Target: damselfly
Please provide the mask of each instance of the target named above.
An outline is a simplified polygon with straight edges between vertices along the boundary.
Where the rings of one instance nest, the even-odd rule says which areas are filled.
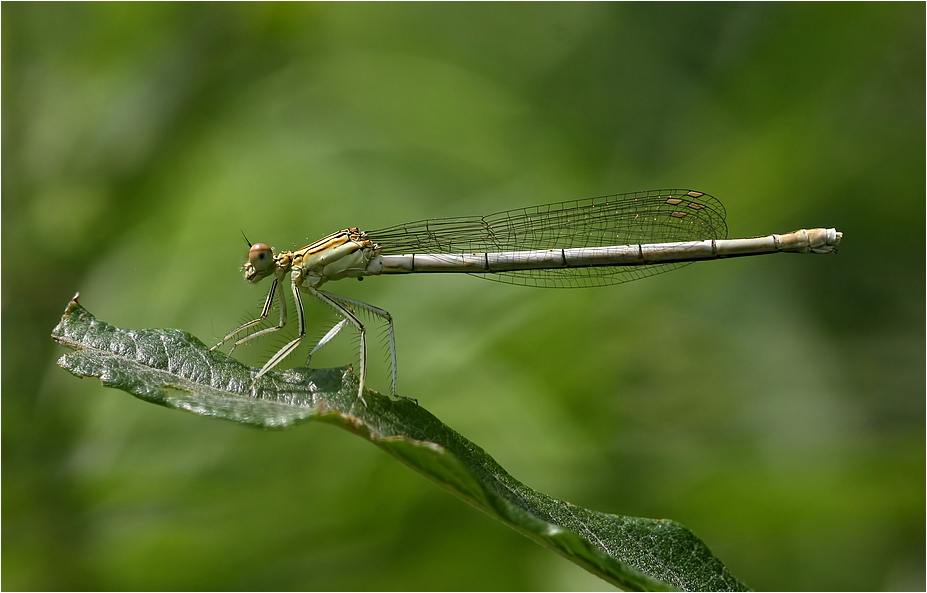
[[[386,321],[388,329],[393,396],[397,395],[397,368],[393,319],[386,310],[319,289],[327,281],[386,274],[461,272],[519,285],[562,288],[602,286],[626,282],[671,270],[695,261],[782,252],[805,253],[831,253],[843,236],[833,228],[816,228],[744,239],[727,239],[724,207],[715,197],[693,190],[652,190],[504,211],[486,216],[431,219],[394,226],[375,231],[342,230],[295,251],[282,251],[276,254],[266,243],[250,244],[249,261],[244,264],[244,277],[251,284],[272,276],[272,283],[260,317],[233,330],[214,349],[266,319],[277,294],[280,314],[278,324],[238,339],[232,349],[254,338],[282,329],[288,318],[283,291],[276,289],[289,273],[298,321],[298,336],[280,349],[255,375],[250,390],[255,395],[258,380],[298,348],[306,333],[300,290],[331,306],[342,319],[312,348],[309,358],[350,324],[360,333],[359,398],[364,401],[367,353],[366,328],[356,315],[360,309]]]

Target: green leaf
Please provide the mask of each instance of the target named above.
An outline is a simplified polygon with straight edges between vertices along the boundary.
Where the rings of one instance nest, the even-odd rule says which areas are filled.
[[[372,391],[365,392],[367,407],[357,398],[357,380],[347,368],[314,370],[302,368],[270,372],[259,382],[256,397],[248,392],[256,371],[219,352],[212,352],[195,337],[181,330],[126,330],[101,322],[79,305],[75,295],[51,337],[71,349],[57,363],[75,375],[98,377],[105,386],[117,388],[156,404],[266,428],[281,429],[310,419],[333,423],[367,439],[465,501],[612,584],[628,590],[746,590],[743,586],[694,534],[674,521],[617,516],[585,509],[532,490],[511,477],[489,455],[409,399],[396,401]]]

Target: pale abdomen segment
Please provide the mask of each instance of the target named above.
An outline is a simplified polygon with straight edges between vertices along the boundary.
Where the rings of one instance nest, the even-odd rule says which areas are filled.
[[[830,253],[839,244],[842,234],[834,229],[815,228],[745,239],[721,239],[614,246],[480,253],[381,255],[373,257],[367,267],[368,274],[445,273],[504,274],[515,272],[550,273],[561,280],[564,286],[570,285],[571,270],[575,270],[577,286],[589,285],[589,268],[641,266],[653,266],[654,270],[641,276],[664,271],[670,267],[663,264],[682,264],[696,261],[781,252],[810,253]],[[616,275],[609,281],[599,273],[602,284],[612,284],[635,279],[635,275]]]

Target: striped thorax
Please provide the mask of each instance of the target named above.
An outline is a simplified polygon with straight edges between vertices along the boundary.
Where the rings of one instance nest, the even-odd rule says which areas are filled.
[[[365,234],[356,228],[351,228],[334,233],[298,250],[292,251],[282,251],[275,256],[267,245],[260,243],[252,245],[249,255],[249,261],[244,264],[245,280],[255,283],[272,274],[279,280],[283,279],[287,273],[292,273],[292,281],[295,285],[306,288],[318,288],[325,282],[368,275],[367,268],[369,262],[377,253],[377,246],[365,238]]]

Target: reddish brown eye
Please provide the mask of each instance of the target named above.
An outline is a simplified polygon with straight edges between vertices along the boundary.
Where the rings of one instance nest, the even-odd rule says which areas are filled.
[[[252,267],[257,271],[262,271],[268,268],[273,263],[273,251],[267,244],[261,243],[256,243],[250,248],[249,255],[249,260]]]

